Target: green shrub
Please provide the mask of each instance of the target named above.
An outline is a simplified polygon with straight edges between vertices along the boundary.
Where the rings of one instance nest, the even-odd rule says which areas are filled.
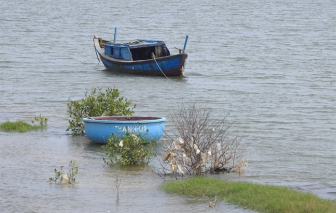
[[[104,162],[111,166],[116,164],[121,166],[130,165],[147,165],[149,162],[151,157],[156,155],[154,149],[155,143],[148,143],[147,139],[141,136],[141,134],[126,132],[124,136],[117,135],[113,134],[110,136],[106,145],[102,146],[102,149],[104,149],[105,153],[109,160],[103,158]]]
[[[45,127],[47,125],[48,119],[42,116],[41,117],[41,113],[39,116],[34,117],[34,119],[32,122],[31,120],[32,124],[38,123],[37,124],[41,127]]]
[[[73,101],[69,98],[69,102],[67,105],[67,111],[70,117],[69,123],[68,127],[66,131],[71,130],[73,135],[78,134],[84,134],[84,122],[81,120],[86,117],[101,116],[122,116],[131,115],[134,113],[133,109],[137,106],[135,105],[130,109],[131,101],[118,96],[120,96],[118,89],[112,88],[114,89],[107,88],[104,94],[101,88],[94,88],[89,95],[86,91],[84,98],[77,101]]]

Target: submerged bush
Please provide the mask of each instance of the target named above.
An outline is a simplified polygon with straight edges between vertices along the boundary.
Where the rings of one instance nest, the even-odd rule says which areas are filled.
[[[154,149],[155,143],[148,143],[148,139],[147,139],[140,134],[134,133],[126,132],[124,136],[113,134],[110,136],[106,145],[102,146],[102,149],[104,149],[105,153],[109,160],[103,158],[104,162],[111,166],[116,165],[124,166],[129,165],[147,165],[149,162],[151,157],[156,155]]]
[[[175,132],[167,134],[168,140],[164,141],[163,172],[170,171],[175,174],[177,173],[195,175],[200,175],[206,173],[233,172],[242,173],[247,160],[247,152],[245,147],[240,143],[241,141],[239,137],[229,137],[228,130],[232,125],[226,123],[226,116],[218,120],[210,119],[210,112],[208,109],[204,109],[194,106],[187,108],[182,105],[176,113],[169,116],[175,128]]]
[[[74,160],[71,160],[69,163],[69,171],[68,173],[64,173],[63,170],[64,166],[62,166],[61,165],[60,170],[54,169],[55,175],[55,177],[53,178],[49,178],[50,183],[51,182],[53,182],[56,184],[59,180],[59,183],[67,183],[71,184],[75,183],[76,179],[75,176],[78,172],[78,166]]]
[[[45,127],[47,125],[48,119],[42,116],[41,117],[41,113],[40,115],[33,118],[35,119],[31,121],[32,123],[33,124],[37,123],[40,127]]]
[[[86,117],[101,116],[122,116],[131,115],[134,113],[133,109],[137,106],[135,105],[130,109],[131,101],[127,100],[120,96],[119,90],[114,88],[112,89],[108,88],[104,93],[101,88],[94,88],[89,95],[86,91],[83,99],[77,101],[73,101],[69,98],[69,102],[67,105],[67,111],[70,117],[69,123],[68,127],[66,131],[71,130],[73,135],[78,134],[84,134],[84,122],[81,120]]]

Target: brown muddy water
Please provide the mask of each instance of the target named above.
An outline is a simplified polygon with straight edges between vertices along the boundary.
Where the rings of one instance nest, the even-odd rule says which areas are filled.
[[[228,115],[229,122],[235,122],[231,130],[232,135],[242,136],[250,152],[248,167],[242,177],[232,174],[215,177],[225,180],[235,180],[292,187],[299,190],[311,192],[323,198],[336,199],[336,97],[336,51],[336,4],[332,1],[310,0],[299,3],[288,1],[176,1],[94,1],[62,1],[13,0],[0,2],[0,15],[0,122],[22,119],[28,122],[40,114],[49,119],[48,128],[43,131],[24,133],[0,133],[0,212],[253,212],[221,202],[213,209],[209,209],[207,201],[167,194],[157,188],[171,178],[159,176],[152,172],[155,162],[144,168],[111,168],[104,164],[99,146],[91,142],[85,137],[73,137],[66,131],[68,118],[66,105],[69,98],[75,100],[84,97],[84,93],[94,87],[109,88],[117,87],[123,96],[133,101],[137,106],[135,115],[167,117],[180,104],[203,104],[213,110],[214,117]],[[186,68],[186,78],[147,77],[116,74],[106,71],[102,64],[98,64],[93,48],[92,38],[95,33],[104,38],[113,38],[114,27],[118,27],[117,40],[152,39],[164,40],[173,53],[174,47],[183,48],[185,34],[189,35],[187,50],[189,56]],[[63,186],[48,184],[54,169],[67,165],[70,160],[75,160],[79,166],[79,172],[76,177],[78,183],[73,186]],[[116,201],[115,179],[122,179],[119,202]],[[167,131],[173,128],[168,119],[166,123]]]

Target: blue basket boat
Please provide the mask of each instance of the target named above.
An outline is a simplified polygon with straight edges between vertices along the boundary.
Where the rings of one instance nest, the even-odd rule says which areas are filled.
[[[147,117],[133,116],[129,117],[121,116],[105,116],[103,117],[93,117],[83,118],[85,128],[85,132],[88,138],[92,141],[98,143],[106,144],[108,139],[112,133],[118,135],[123,136],[126,132],[130,132],[140,134],[146,139],[150,142],[154,142],[159,140],[162,136],[164,131],[164,124],[167,118],[161,117]]]

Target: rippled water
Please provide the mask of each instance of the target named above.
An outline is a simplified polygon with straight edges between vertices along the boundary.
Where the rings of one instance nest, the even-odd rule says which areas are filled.
[[[66,104],[69,98],[78,100],[93,87],[117,87],[122,95],[137,104],[136,115],[167,116],[181,103],[205,105],[212,109],[214,116],[223,116],[230,112],[228,120],[235,123],[230,134],[243,136],[243,142],[249,145],[250,155],[249,164],[243,176],[225,175],[217,178],[286,186],[315,193],[322,198],[336,199],[336,133],[336,70],[336,5],[334,1],[312,0],[296,3],[289,1],[170,1],[88,1],[41,1],[34,0],[20,1],[4,1],[0,5],[0,74],[0,122],[19,119],[29,121],[40,113],[49,119],[48,130],[21,134],[0,132],[0,209],[6,212],[134,212],[211,211],[250,212],[224,203],[218,204],[215,209],[209,210],[206,201],[169,195],[156,188],[167,180],[152,173],[150,167],[138,169],[112,169],[102,162],[103,153],[85,137],[72,137],[66,132],[67,122]],[[173,53],[173,47],[183,47],[185,35],[189,35],[187,49],[189,56],[186,69],[186,78],[145,77],[110,73],[96,59],[91,38],[95,34],[108,39],[113,38],[114,26],[118,27],[118,40],[132,40],[137,38],[164,40]],[[79,163],[78,183],[74,187],[50,186],[48,180],[53,174],[54,169],[67,164],[71,159]],[[114,182],[117,175],[123,180],[120,189],[120,202],[116,203],[116,191]],[[167,128],[172,128],[168,119]]]

